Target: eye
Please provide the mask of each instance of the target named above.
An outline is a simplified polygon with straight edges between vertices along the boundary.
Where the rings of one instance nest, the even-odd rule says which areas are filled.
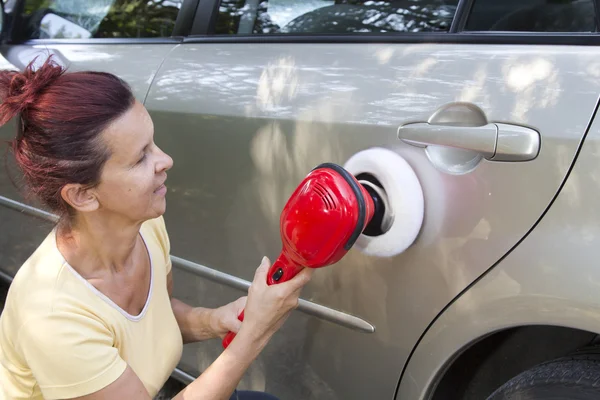
[[[142,163],[146,158],[146,153],[144,153],[141,158],[140,158],[136,164],[137,165]]]

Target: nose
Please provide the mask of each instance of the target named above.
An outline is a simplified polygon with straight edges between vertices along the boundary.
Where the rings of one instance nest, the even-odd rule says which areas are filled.
[[[159,173],[171,169],[173,165],[173,159],[159,148],[159,159],[157,163],[156,164],[156,172]]]

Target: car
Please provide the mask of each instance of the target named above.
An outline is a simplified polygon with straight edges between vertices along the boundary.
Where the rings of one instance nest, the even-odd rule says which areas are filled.
[[[544,399],[549,392],[563,398],[596,398],[594,383],[599,378],[600,288],[600,121],[597,115],[600,95],[600,16],[593,0],[398,0],[101,0],[8,0],[3,2],[0,68],[22,69],[37,57],[51,55],[70,70],[110,71],[126,80],[154,119],[156,143],[175,159],[169,175],[166,220],[172,248],[175,296],[193,305],[216,307],[244,295],[263,254],[274,260],[282,249],[278,218],[290,194],[311,169],[325,161],[345,165],[352,156],[375,149],[391,150],[409,164],[422,186],[424,219],[416,241],[402,253],[384,256],[369,254],[356,246],[337,264],[315,271],[297,309],[245,375],[239,387],[266,391],[284,399],[500,399],[526,392],[530,399]],[[21,194],[11,158],[2,154],[6,166],[0,174],[0,275],[8,282],[51,228],[55,216]],[[195,379],[223,350],[220,340],[185,345],[183,358],[172,376],[185,383]],[[0,129],[0,140],[12,139],[17,120]],[[372,171],[364,170],[385,191],[384,179]],[[402,199],[390,205],[398,215],[402,214]],[[370,236],[371,241],[384,240],[387,231]]]

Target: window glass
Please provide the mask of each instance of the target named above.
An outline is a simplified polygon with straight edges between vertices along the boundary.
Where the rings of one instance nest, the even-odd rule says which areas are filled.
[[[455,13],[458,0],[403,0],[397,1],[321,0],[221,0],[215,31],[216,34],[332,34],[401,32],[421,32],[448,31]]]
[[[171,35],[179,9],[183,0],[26,0],[21,25],[20,40],[35,39],[78,39],[101,38],[133,38],[166,37]]]
[[[533,32],[592,32],[597,31],[595,13],[594,0],[475,0],[465,30],[472,31],[510,31]]]

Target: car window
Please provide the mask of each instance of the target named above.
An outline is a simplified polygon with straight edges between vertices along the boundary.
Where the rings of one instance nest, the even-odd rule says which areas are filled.
[[[328,0],[221,0],[215,31],[216,34],[345,34],[376,33],[448,31],[455,13],[458,0],[411,0],[389,1]]]
[[[465,28],[468,31],[510,31],[533,32],[595,32],[597,28],[595,13],[594,0],[475,0]]]
[[[23,40],[34,39],[79,39],[102,38],[137,38],[166,37],[170,36],[174,27],[175,21],[183,0],[26,0],[20,26],[19,39]]]

